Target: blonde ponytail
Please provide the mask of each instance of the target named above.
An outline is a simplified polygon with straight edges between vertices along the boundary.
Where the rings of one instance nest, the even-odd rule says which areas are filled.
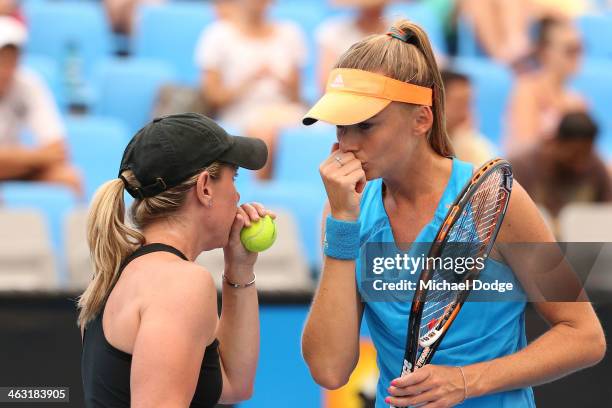
[[[87,238],[94,267],[94,277],[78,301],[80,311],[78,320],[79,326],[84,326],[98,313],[110,290],[115,283],[120,265],[127,256],[134,251],[136,247],[144,243],[144,236],[139,232],[129,227],[125,223],[124,185],[122,180],[116,179],[108,182],[101,186],[94,196],[88,215],[87,230]]]
[[[386,34],[371,35],[350,47],[340,58],[334,68],[350,68],[379,73],[398,80],[430,88],[433,90],[433,123],[432,128],[428,135],[428,141],[433,150],[442,156],[448,157],[454,155],[452,145],[446,131],[445,116],[445,102],[443,82],[428,36],[420,26],[407,20],[400,20],[393,25],[392,29],[404,33],[411,39],[407,42],[396,39]]]

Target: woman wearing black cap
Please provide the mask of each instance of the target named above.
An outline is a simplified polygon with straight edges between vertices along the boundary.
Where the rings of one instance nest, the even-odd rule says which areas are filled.
[[[261,140],[230,136],[210,119],[199,114],[181,114],[155,119],[136,134],[125,150],[118,178],[103,185],[94,198],[88,218],[88,241],[95,269],[93,279],[79,300],[79,325],[83,330],[82,374],[86,407],[213,407],[218,401],[231,403],[246,399],[251,396],[258,355],[259,336],[258,307],[253,268],[257,255],[244,249],[239,238],[240,229],[267,214],[274,215],[258,204],[237,205],[240,197],[233,183],[237,167],[260,169],[268,159],[265,145]],[[220,247],[224,248],[225,262],[222,315],[218,319],[216,292],[210,273],[193,262],[201,252]],[[136,230],[124,223],[124,190],[134,197],[131,214]]]

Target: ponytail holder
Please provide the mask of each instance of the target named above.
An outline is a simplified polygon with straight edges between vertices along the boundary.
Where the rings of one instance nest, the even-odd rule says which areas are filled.
[[[122,181],[124,185],[124,187],[127,191],[130,187],[129,184],[125,177],[121,174],[120,173],[119,177]]]
[[[416,38],[412,32],[408,33],[402,30],[395,27],[392,27],[386,34],[391,37],[399,40],[405,43],[413,44],[413,45],[417,46]]]

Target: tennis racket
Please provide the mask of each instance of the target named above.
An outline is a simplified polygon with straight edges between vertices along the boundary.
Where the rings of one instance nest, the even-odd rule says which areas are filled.
[[[480,257],[486,260],[493,246],[507,209],[511,193],[513,179],[511,166],[506,160],[494,159],[482,166],[472,177],[449,210],[429,251],[428,259],[437,257],[448,258],[469,257],[475,259]],[[475,267],[464,271],[460,274],[452,270],[446,270],[437,265],[426,263],[421,272],[412,303],[408,326],[406,345],[401,375],[406,374],[429,363],[442,340],[460,311],[470,292],[471,282],[478,277],[479,270]],[[427,285],[423,285],[431,280],[464,283],[467,289],[447,290],[428,290]]]

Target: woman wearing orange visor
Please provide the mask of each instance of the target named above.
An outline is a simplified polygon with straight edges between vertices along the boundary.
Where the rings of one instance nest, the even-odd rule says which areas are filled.
[[[373,35],[355,44],[341,57],[330,75],[326,93],[304,118],[305,125],[321,120],[336,125],[338,141],[319,169],[329,198],[324,214],[324,268],[302,338],[303,355],[315,380],[325,388],[334,389],[346,384],[358,360],[360,324],[364,315],[377,353],[377,362],[380,373],[377,389],[376,406],[463,407],[535,407],[531,386],[550,381],[601,360],[605,351],[605,337],[590,302],[541,302],[534,305],[551,327],[544,335],[527,345],[523,318],[526,301],[478,303],[468,301],[443,341],[430,364],[400,378],[411,299],[401,302],[376,302],[366,299],[360,283],[360,248],[370,242],[431,242],[450,205],[472,175],[472,166],[453,158],[453,150],[445,129],[444,92],[440,75],[428,38],[420,27],[402,20],[385,35]],[[554,242],[554,237],[545,225],[531,199],[517,183],[498,240],[508,242]],[[490,259],[481,274],[497,273],[515,280],[520,292],[525,286],[525,265],[516,257],[504,258],[502,252],[498,259]]]

